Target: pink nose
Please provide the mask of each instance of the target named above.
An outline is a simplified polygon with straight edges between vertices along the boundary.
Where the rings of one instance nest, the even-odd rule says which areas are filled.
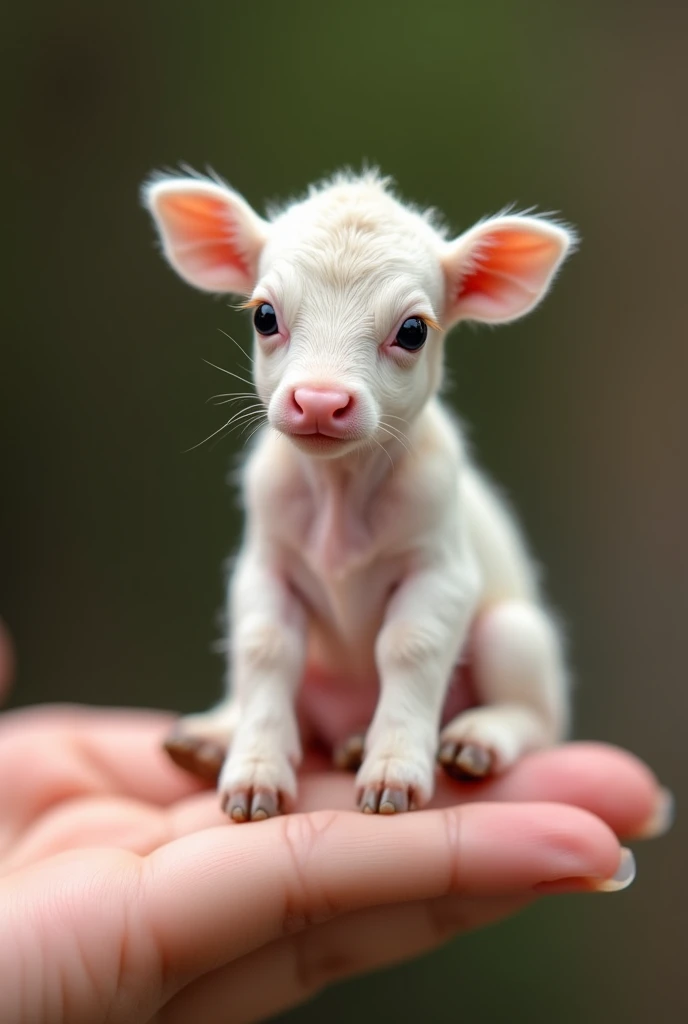
[[[320,433],[335,437],[342,436],[350,425],[354,404],[353,396],[343,391],[305,387],[299,387],[293,392],[288,415],[289,425],[297,433],[303,434]]]

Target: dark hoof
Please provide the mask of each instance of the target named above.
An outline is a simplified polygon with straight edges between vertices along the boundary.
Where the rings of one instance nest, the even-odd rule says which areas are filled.
[[[334,767],[340,770],[352,772],[356,772],[360,768],[363,761],[364,749],[364,742],[365,738],[363,734],[355,734],[336,747],[333,754],[333,761]]]
[[[394,786],[382,787],[369,786],[360,793],[358,800],[358,807],[364,814],[379,814],[388,815],[405,812],[414,809],[414,802],[408,789]]]
[[[277,816],[282,813],[282,800],[280,795],[276,790],[270,789],[248,787],[233,790],[227,793],[223,794],[221,804],[223,810],[235,823],[243,823],[249,821],[258,821]]]
[[[174,732],[163,742],[163,748],[176,765],[191,774],[213,784],[217,783],[221,768],[226,756],[226,751],[219,743],[182,733]]]
[[[462,781],[481,781],[494,772],[494,755],[489,749],[476,744],[447,742],[442,744],[438,756],[438,760],[443,769],[450,777]]]

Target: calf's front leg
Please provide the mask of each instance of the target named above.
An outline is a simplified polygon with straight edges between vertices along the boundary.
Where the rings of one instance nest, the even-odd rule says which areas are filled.
[[[376,647],[376,657],[380,686],[380,698],[366,739],[365,758],[356,778],[358,807],[364,812],[390,814],[423,806],[432,797],[440,718],[452,670],[466,637],[477,599],[478,575],[471,563],[458,562],[453,565],[437,565],[415,573],[404,581],[391,600]]]
[[[259,820],[289,810],[296,796],[296,769],[302,757],[295,705],[296,694],[303,675],[306,649],[306,614],[297,596],[260,553],[249,551],[240,556],[230,585],[229,608],[231,626],[230,647],[232,698],[236,711],[236,720],[229,752],[221,770],[218,784],[223,808],[234,821]]]

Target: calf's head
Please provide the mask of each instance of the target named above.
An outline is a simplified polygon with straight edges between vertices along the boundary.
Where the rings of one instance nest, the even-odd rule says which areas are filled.
[[[386,181],[371,173],[358,177],[340,177],[311,190],[306,197],[263,219],[235,192],[220,182],[196,177],[157,177],[144,187],[143,197],[158,229],[165,258],[185,281],[205,291],[241,295],[252,314],[255,333],[254,382],[271,424],[309,454],[334,458],[375,441],[382,444],[407,433],[412,422],[441,383],[444,334],[461,319],[502,324],[530,312],[541,300],[575,239],[570,229],[536,216],[504,215],[485,220],[458,237],[450,240],[431,215],[405,206],[390,191]]]

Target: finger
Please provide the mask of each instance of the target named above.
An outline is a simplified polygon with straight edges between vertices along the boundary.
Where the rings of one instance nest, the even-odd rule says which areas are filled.
[[[458,803],[488,802],[554,802],[580,807],[596,815],[619,836],[640,837],[654,830],[657,835],[671,825],[671,805],[667,806],[666,792],[646,765],[630,753],[608,745],[589,743],[571,743],[560,747],[526,756],[502,777],[478,784],[456,782],[439,773],[436,795],[429,807],[436,808],[452,806]],[[354,806],[354,790],[351,774],[330,772],[304,774],[299,781],[298,811],[351,810]],[[170,810],[173,817],[173,834],[180,835],[198,828],[208,827],[224,820],[217,814],[215,794],[183,802]]]
[[[656,817],[662,793],[650,771],[633,756],[615,748],[582,742],[526,757],[503,778],[477,785],[462,785],[440,776],[434,806],[449,806],[460,800],[467,802],[483,801],[558,802],[586,808],[606,822],[618,835],[641,835],[646,822]],[[71,799],[67,806],[55,808],[36,823],[16,846],[11,864],[25,863],[70,847],[108,844],[144,855],[168,841],[199,830],[226,824],[226,816],[221,812],[216,794],[211,790],[177,802],[163,812],[150,804],[125,797],[111,798],[104,806],[101,799]],[[351,775],[331,772],[322,772],[300,777],[299,811],[352,809],[354,799]],[[21,788],[4,796],[6,800],[14,797],[26,811],[26,796]],[[116,788],[112,776],[108,788]]]
[[[0,786],[0,818],[20,828],[58,801],[80,795],[115,794],[166,806],[208,787],[175,767],[159,748],[175,717],[162,712],[60,706],[35,708],[7,713],[0,718],[0,780],[12,778],[12,787]],[[612,746],[579,742],[526,756],[504,777],[478,784],[461,784],[448,779],[440,772],[434,806],[446,806],[458,801],[491,800],[540,800],[564,802],[587,808],[607,822],[619,835],[640,836],[649,829],[659,831],[670,822],[671,810],[651,771],[635,757]],[[354,803],[350,776],[329,774],[317,784],[301,785],[300,808],[307,810],[325,807],[349,809]]]
[[[591,743],[573,743],[526,756],[504,776],[478,784],[456,782],[439,773],[436,794],[429,808],[449,807],[458,803],[491,802],[553,802],[576,806],[589,811],[605,822],[617,835],[629,837],[642,836],[652,822],[659,822],[665,801],[665,793],[648,767],[632,754],[615,747]],[[297,810],[307,812],[321,810],[352,810],[354,806],[354,789],[351,774],[330,772],[313,772],[300,778]],[[185,802],[170,810],[174,820],[173,832],[177,835],[220,823],[223,819],[216,813],[214,793]]]
[[[619,835],[641,836],[649,821],[659,822],[664,805],[662,791],[647,768],[634,757],[614,748],[590,744],[575,744],[526,758],[504,778],[477,786],[439,780],[435,806],[450,805],[461,799],[465,801],[556,802],[582,807],[597,815]],[[10,826],[6,816],[0,828],[0,846],[12,847],[12,857],[5,860],[5,870],[69,848],[109,845],[145,855],[167,842],[193,832],[227,823],[214,791],[192,794],[166,808],[125,796],[91,796],[92,789],[103,789],[99,776],[84,798],[72,798],[51,808],[22,829]],[[351,775],[323,772],[300,777],[299,811],[353,809],[353,789]],[[16,801],[18,814],[34,814],[20,777],[11,790],[0,794],[0,805]],[[53,772],[36,795],[43,803],[54,796],[58,780],[52,763],[43,747],[42,767]],[[88,789],[89,777],[84,778],[82,764],[80,781]],[[106,789],[116,788],[112,776]],[[64,774],[60,780],[64,794]]]
[[[88,795],[120,794],[164,806],[203,789],[200,782],[175,768],[160,748],[174,718],[170,714],[150,711],[95,710],[88,708],[60,706],[13,711],[0,717],[0,820],[19,831],[55,804]]]
[[[56,807],[39,816],[33,824],[19,834],[10,831],[0,823],[0,877],[27,866],[69,851],[93,848],[123,850],[145,856],[173,838],[172,823],[166,811],[140,801],[114,797],[105,799],[89,797],[85,799],[72,800]],[[219,813],[212,823],[219,824]]]
[[[137,1016],[153,1019],[161,998],[174,998],[173,979],[161,958],[165,937],[151,927],[150,909],[145,903],[147,884],[142,888],[141,860],[111,850],[77,851],[68,857],[54,858],[0,882],[0,898],[6,911],[0,927],[0,935],[8,954],[0,968],[0,981],[4,984],[12,1020],[12,996],[23,997],[21,1020],[38,1019],[45,979],[43,959],[32,954],[54,938],[55,929],[68,928],[68,940],[51,966],[54,985],[69,995],[69,1020],[96,1020],[102,1017],[103,1002],[137,1009]],[[425,951],[456,931],[485,924],[515,910],[533,898],[532,894],[498,901],[479,901],[451,896],[419,906],[364,909],[298,934],[293,933],[237,963],[224,977],[229,987],[222,985],[226,956],[215,952],[202,971],[210,982],[210,993],[224,993],[221,1018],[200,983],[196,990],[200,1007],[209,1009],[208,1021],[226,1020],[229,1005],[233,1021],[262,1019],[272,1005],[278,1008],[338,976],[369,969]],[[225,926],[234,912],[226,900],[212,909],[216,925]],[[171,1020],[188,1020],[172,1002],[169,1011]],[[25,999],[12,983],[19,972],[24,980]],[[186,877],[187,888],[194,888],[199,878]],[[167,897],[178,902],[179,893],[172,888]],[[234,918],[234,931],[242,926]]]
[[[232,1021],[238,1024],[267,1018],[307,1000],[329,984],[413,958],[430,951],[460,933],[482,927],[521,910],[534,900],[534,896],[476,899],[451,896],[438,899],[351,912],[334,920],[282,939],[198,979],[175,996],[158,1017],[160,1024],[183,1024],[197,1018],[208,1024],[225,1024],[229,1007]]]
[[[113,795],[140,800],[164,807],[209,788],[208,784],[176,767],[162,749],[162,743],[175,721],[175,715],[161,711],[55,705],[10,711],[0,716],[0,820],[15,831],[23,829],[38,816],[62,801],[81,797]],[[323,757],[308,754],[303,770],[323,767]]]
[[[633,755],[618,748],[602,744],[578,742],[531,754],[525,757],[504,776],[485,783],[461,783],[444,777],[438,789],[436,806],[446,806],[457,801],[468,802],[488,800],[505,801],[555,801],[585,808],[603,820],[620,836],[641,836],[660,815],[666,794],[649,768]]]
[[[436,794],[429,807],[445,807],[460,803],[485,802],[558,802],[584,808],[602,819],[620,836],[642,836],[653,824],[660,825],[666,796],[650,769],[634,756],[615,747],[591,743],[572,743],[557,748],[527,755],[502,777],[479,783],[460,783],[438,774]],[[320,773],[300,781],[298,810],[308,811],[326,808],[348,810],[354,807],[354,792],[351,776]],[[670,813],[664,815],[666,827],[670,824]]]
[[[366,907],[459,894],[470,896],[532,893],[538,885],[560,879],[610,879],[622,861],[617,839],[601,821],[580,809],[550,804],[476,805],[382,819],[351,813],[298,814],[249,825],[213,829],[180,839],[156,851],[145,861],[142,879],[143,910],[170,973],[184,981],[305,926]]]

